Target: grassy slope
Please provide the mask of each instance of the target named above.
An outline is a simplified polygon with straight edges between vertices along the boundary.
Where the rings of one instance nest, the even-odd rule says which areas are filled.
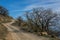
[[[8,32],[6,27],[1,24],[0,25],[0,39],[5,39],[6,36]]]
[[[9,17],[7,17],[0,15],[0,40],[1,39],[5,40],[5,36],[6,37],[8,33],[7,28],[3,25],[1,23],[4,23],[12,21],[11,20],[11,18]]]

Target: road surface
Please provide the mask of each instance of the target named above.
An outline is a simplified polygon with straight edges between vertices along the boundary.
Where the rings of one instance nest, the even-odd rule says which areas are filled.
[[[3,24],[8,30],[10,32],[11,40],[49,40],[49,38],[41,37],[39,37],[35,35],[30,33],[26,33],[21,31],[16,27],[11,25],[13,22],[14,24],[14,19],[12,22]]]

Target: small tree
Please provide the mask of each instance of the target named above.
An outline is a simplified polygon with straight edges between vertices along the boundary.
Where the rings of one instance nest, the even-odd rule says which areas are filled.
[[[20,15],[17,19],[17,21],[19,25],[20,27],[21,25],[21,24],[23,21],[22,17]]]
[[[0,14],[4,16],[8,16],[9,12],[8,14],[8,10],[1,6],[0,7]]]

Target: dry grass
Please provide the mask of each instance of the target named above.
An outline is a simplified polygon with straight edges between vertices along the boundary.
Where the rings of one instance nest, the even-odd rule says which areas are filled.
[[[6,27],[1,24],[0,25],[0,39],[1,39],[5,40],[5,36],[6,37],[8,32]]]
[[[2,23],[11,22],[12,17],[11,19],[11,17],[7,17],[2,15],[0,15],[0,23],[4,22]]]

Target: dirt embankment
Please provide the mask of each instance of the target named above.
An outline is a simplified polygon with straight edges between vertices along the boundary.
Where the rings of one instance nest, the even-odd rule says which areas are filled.
[[[6,39],[7,40],[13,40],[11,34],[11,32],[8,32]]]

